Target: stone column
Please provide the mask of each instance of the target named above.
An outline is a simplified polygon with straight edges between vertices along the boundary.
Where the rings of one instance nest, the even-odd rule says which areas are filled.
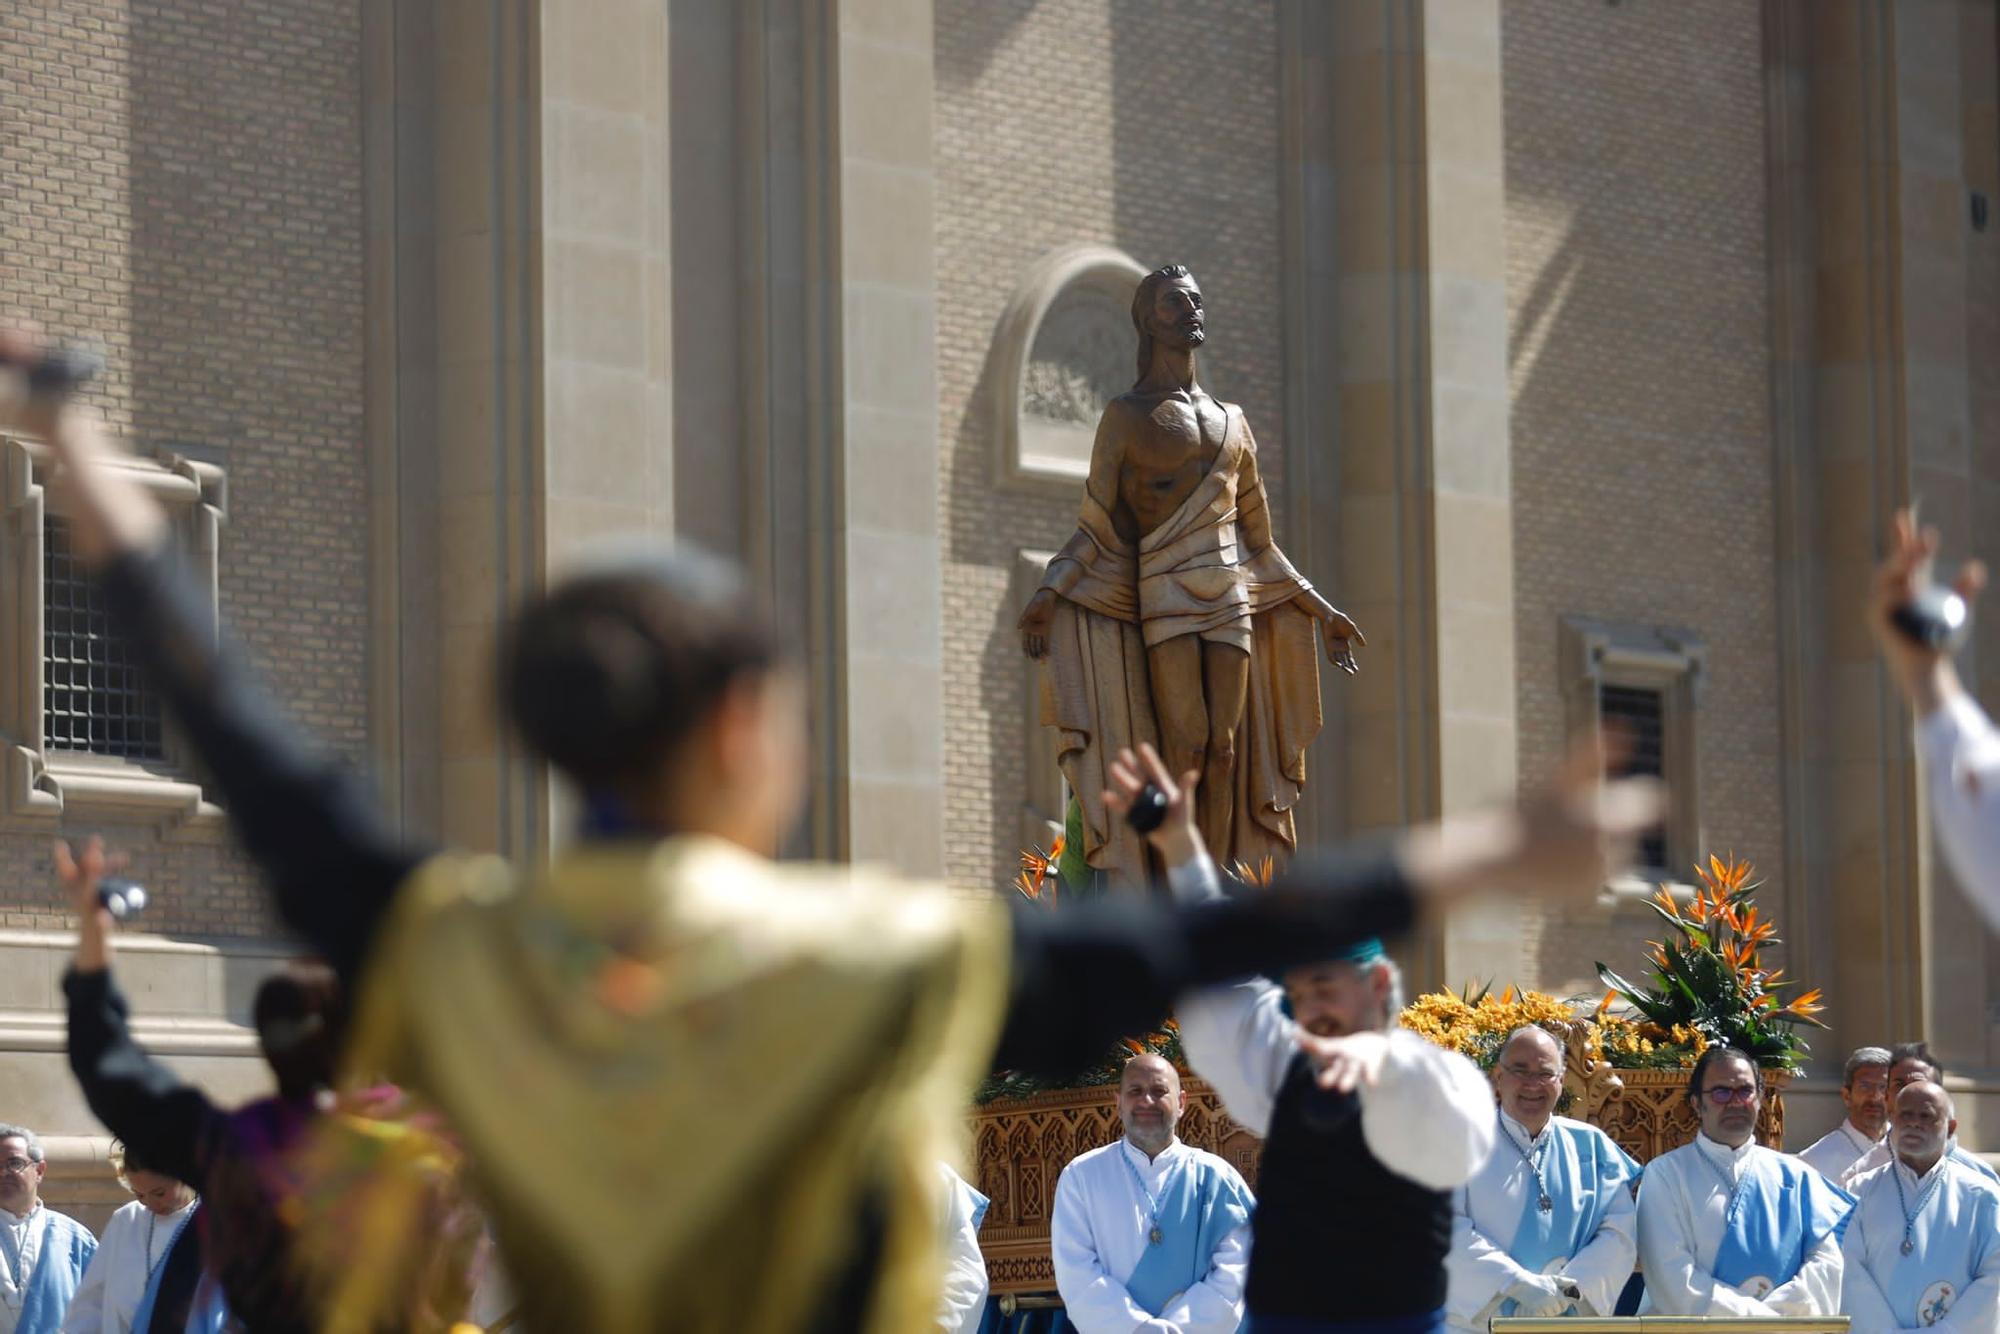
[[[839,313],[837,435],[839,454],[836,505],[843,602],[837,636],[845,738],[845,853],[856,859],[887,861],[920,875],[943,875],[941,548],[937,524],[937,415],[931,5],[920,0],[835,0],[831,54],[836,62],[835,127],[829,166],[837,175],[835,298]]]
[[[1294,473],[1312,510],[1294,513],[1289,532],[1309,531],[1308,515],[1332,514],[1338,541],[1305,545],[1307,572],[1326,580],[1371,638],[1362,676],[1329,692],[1344,826],[1353,831],[1398,827],[1510,796],[1516,777],[1511,491],[1507,399],[1499,9],[1495,0],[1408,1],[1386,5],[1289,6],[1287,58],[1313,74],[1292,73],[1295,262],[1304,270],[1291,334],[1333,371],[1332,394],[1295,394]],[[1417,952],[1413,983],[1520,977],[1524,962],[1512,913],[1501,907],[1463,914]],[[1293,374],[1314,377],[1322,366],[1294,365]]]
[[[1909,718],[1855,609],[1885,542],[1892,512],[1916,499],[1963,551],[1976,533],[1970,419],[1974,373],[1968,362],[1967,122],[1961,106],[1961,43],[1983,25],[1986,71],[1993,65],[1991,17],[1955,3],[1786,0],[1768,9],[1767,48],[1771,71],[1772,254],[1783,673],[1787,740],[1791,971],[1829,990],[1838,1028],[1825,1051],[1924,1034],[1952,1063],[1989,1066],[1985,935],[1929,853]]]
[[[414,824],[429,790],[438,831],[452,843],[539,856],[570,823],[545,775],[503,731],[489,690],[498,630],[511,608],[597,538],[671,536],[687,522],[707,544],[744,559],[784,624],[804,624],[816,744],[814,818],[801,850],[890,861],[918,874],[942,873],[940,560],[937,508],[929,5],[885,0],[758,0],[724,11],[665,0],[614,0],[610,7],[373,0],[372,20],[413,38],[399,62],[380,53],[369,100],[383,109],[370,182],[406,194],[370,212],[394,233],[374,271],[376,327],[404,335],[376,387],[405,401],[374,412],[379,522],[402,537],[381,542],[380,637],[399,665],[377,673],[378,718],[386,723],[435,698],[439,720],[433,749],[389,755]],[[394,164],[395,149],[437,164],[423,195]],[[703,377],[684,406],[673,391],[677,366]],[[412,403],[425,405],[438,450],[423,448]]]

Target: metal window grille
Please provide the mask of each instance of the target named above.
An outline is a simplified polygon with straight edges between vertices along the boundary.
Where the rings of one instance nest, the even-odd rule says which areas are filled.
[[[1644,775],[1665,779],[1665,694],[1657,689],[1607,684],[1600,688],[1600,716],[1605,726],[1623,729],[1630,747],[1619,776]],[[1661,871],[1669,867],[1665,826],[1657,826],[1641,838],[1638,852],[1642,866]]]
[[[44,737],[47,748],[153,761],[164,758],[162,711],[123,638],[113,633],[97,584],[71,555],[66,522],[50,517],[44,530]]]

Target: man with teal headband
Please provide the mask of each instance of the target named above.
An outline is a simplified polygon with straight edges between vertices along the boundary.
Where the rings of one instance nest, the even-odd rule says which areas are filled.
[[[1400,974],[1378,939],[1365,939],[1321,961],[1289,970],[1280,983],[1259,976],[1187,996],[1177,1006],[1183,1049],[1194,1071],[1215,1086],[1232,1117],[1264,1136],[1247,1290],[1248,1334],[1338,1331],[1431,1334],[1443,1330],[1452,1217],[1449,1192],[1470,1180],[1496,1143],[1492,1089],[1471,1062],[1395,1025],[1402,1003]],[[1122,762],[1112,770],[1114,808],[1127,810],[1147,780],[1168,798],[1169,818],[1148,836],[1167,855],[1172,889],[1184,901],[1221,896],[1220,879],[1189,821],[1175,818],[1186,796],[1149,753],[1144,777]],[[1192,857],[1179,843],[1195,840]]]

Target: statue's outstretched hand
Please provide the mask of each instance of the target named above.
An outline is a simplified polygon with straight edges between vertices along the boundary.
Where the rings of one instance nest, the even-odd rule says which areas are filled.
[[[1359,667],[1354,652],[1355,647],[1366,647],[1366,638],[1351,617],[1336,608],[1316,591],[1309,591],[1303,595],[1306,609],[1320,624],[1328,661],[1336,668],[1350,675],[1358,674]]]
[[[1024,652],[1031,658],[1039,660],[1047,656],[1049,650],[1050,634],[1057,598],[1055,593],[1046,588],[1039,589],[1029,601],[1018,621]]]

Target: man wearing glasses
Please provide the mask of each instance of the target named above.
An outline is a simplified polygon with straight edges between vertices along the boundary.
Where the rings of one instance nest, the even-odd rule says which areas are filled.
[[[1640,1253],[1651,1310],[1672,1316],[1807,1317],[1836,1314],[1840,1306],[1843,1262],[1840,1236],[1852,1209],[1853,1199],[1797,1159],[1757,1145],[1753,1138],[1760,1102],[1760,1073],[1746,1054],[1728,1047],[1712,1047],[1703,1054],[1690,1079],[1688,1096],[1701,1122],[1695,1141],[1648,1163],[1638,1196]]]
[[[56,1334],[62,1327],[68,1308],[97,1244],[93,1234],[79,1222],[43,1206],[38,1191],[46,1169],[45,1155],[38,1137],[26,1128],[0,1122],[0,1334]]]
[[[1546,1030],[1531,1026],[1514,1031],[1501,1048],[1493,1077],[1498,1096],[1495,1149],[1468,1184],[1454,1193],[1447,1313],[1452,1330],[1483,1331],[1494,1316],[1546,1318],[1570,1314],[1610,1315],[1635,1266],[1637,1220],[1631,1187],[1639,1179],[1640,1166],[1597,1127],[1554,1115],[1562,1090],[1563,1048]]]
[[[1848,1112],[1842,1123],[1797,1156],[1835,1184],[1841,1182],[1844,1174],[1881,1142],[1888,1123],[1891,1053],[1883,1047],[1867,1046],[1856,1049],[1845,1061],[1841,1098]]]

